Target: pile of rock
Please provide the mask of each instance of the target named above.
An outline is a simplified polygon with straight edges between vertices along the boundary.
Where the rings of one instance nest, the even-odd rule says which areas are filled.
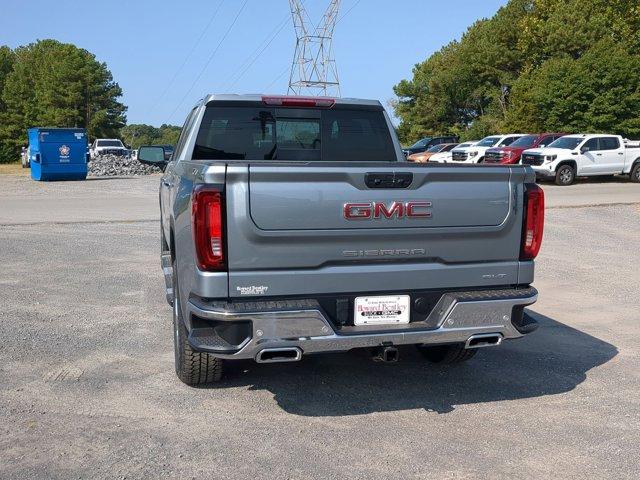
[[[162,172],[157,166],[145,165],[132,158],[122,156],[110,155],[102,155],[96,157],[89,162],[88,175],[97,177],[106,176],[137,176],[148,175]]]

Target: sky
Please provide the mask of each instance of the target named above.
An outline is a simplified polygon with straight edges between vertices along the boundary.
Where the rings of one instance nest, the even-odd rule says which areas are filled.
[[[209,93],[286,93],[295,41],[288,0],[183,0],[179,2],[155,0],[28,0],[0,0],[0,44],[13,48],[46,38],[72,43],[95,54],[99,61],[105,62],[123,91],[122,101],[128,108],[128,123],[144,123],[158,126],[163,123],[182,124],[187,113],[198,99]],[[333,45],[343,96],[378,99],[384,104],[394,98],[393,86],[405,78],[411,78],[413,66],[451,41],[459,38],[472,23],[480,18],[491,17],[507,0],[342,0]],[[304,4],[315,23],[321,16],[329,0],[306,0]]]

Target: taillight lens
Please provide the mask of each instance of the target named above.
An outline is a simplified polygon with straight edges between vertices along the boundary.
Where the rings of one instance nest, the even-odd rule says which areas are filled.
[[[195,188],[192,195],[192,225],[197,259],[200,270],[209,271],[220,271],[226,269],[224,250],[224,209],[222,192],[207,186],[202,185]]]
[[[534,184],[525,184],[524,210],[525,214],[522,244],[521,251],[521,260],[532,260],[538,255],[542,242],[544,226],[544,192],[538,185]]]

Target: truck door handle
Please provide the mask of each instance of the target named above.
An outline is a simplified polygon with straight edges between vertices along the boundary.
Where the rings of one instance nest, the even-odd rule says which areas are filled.
[[[602,156],[603,155],[599,153],[595,154],[598,156]]]
[[[618,152],[618,155],[624,155],[624,153],[622,152]]]

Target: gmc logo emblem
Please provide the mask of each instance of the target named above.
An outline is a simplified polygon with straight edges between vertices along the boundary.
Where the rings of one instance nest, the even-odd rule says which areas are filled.
[[[348,203],[344,204],[343,211],[344,218],[348,220],[374,219],[409,218],[430,218],[432,215],[429,210],[432,206],[432,202],[424,201],[412,201],[408,202],[392,202],[389,206],[382,202],[356,203]]]

